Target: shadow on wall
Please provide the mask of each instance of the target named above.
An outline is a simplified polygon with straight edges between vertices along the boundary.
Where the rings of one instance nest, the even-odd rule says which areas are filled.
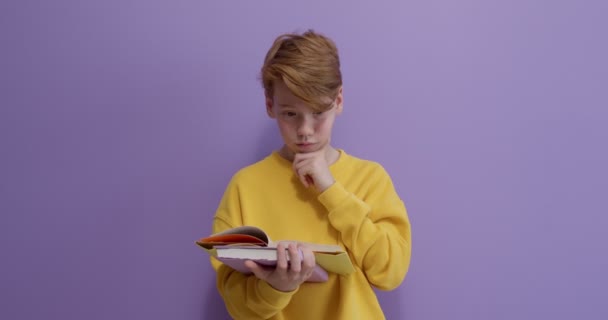
[[[250,159],[254,162],[262,159],[269,155],[274,150],[279,149],[282,145],[282,141],[278,129],[274,120],[269,119],[263,124],[262,129],[259,133],[259,143],[253,154],[246,156],[246,158]],[[216,289],[215,278],[215,273],[213,270],[210,275],[213,279],[213,281],[208,281],[207,287],[202,288],[206,294],[204,296],[206,300],[202,304],[202,320],[213,319],[231,319],[227,311],[223,300]]]
[[[264,125],[263,124],[263,129],[260,133],[259,138],[259,146],[256,150],[254,157],[259,160],[264,158],[269,155],[272,151],[280,149],[283,143],[279,130],[277,127],[276,120],[272,119],[268,119]]]

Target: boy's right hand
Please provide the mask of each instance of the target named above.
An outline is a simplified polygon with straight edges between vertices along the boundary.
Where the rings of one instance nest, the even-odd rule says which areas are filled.
[[[316,264],[315,258],[311,249],[304,246],[293,243],[286,244],[280,242],[277,246],[277,264],[275,268],[270,268],[261,266],[252,261],[246,261],[245,265],[253,272],[255,276],[267,282],[274,288],[280,291],[287,292],[294,291],[304,282],[309,278],[313,271]],[[300,258],[299,249],[302,253],[302,259]],[[286,258],[289,254],[289,260]]]

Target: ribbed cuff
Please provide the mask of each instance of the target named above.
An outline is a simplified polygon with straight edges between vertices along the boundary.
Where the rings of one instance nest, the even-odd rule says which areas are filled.
[[[339,182],[335,182],[335,183],[318,196],[318,200],[324,205],[329,212],[331,212],[340,206],[350,195],[350,194]]]
[[[298,291],[298,289],[288,292],[279,291],[263,280],[257,279],[257,288],[260,298],[265,301],[268,305],[272,305],[280,310],[286,307],[290,301],[292,296]]]
[[[328,211],[328,219],[333,227],[342,232],[353,226],[358,226],[366,218],[369,211],[369,207],[367,204],[350,193],[340,184],[337,182],[318,196],[318,200],[325,206]]]

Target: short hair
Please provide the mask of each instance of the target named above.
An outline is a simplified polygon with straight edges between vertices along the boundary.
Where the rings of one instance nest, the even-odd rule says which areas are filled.
[[[329,38],[312,30],[308,30],[302,34],[288,33],[278,36],[267,53],[261,71],[261,79],[265,92],[266,97],[273,98],[273,86],[276,81],[283,81],[292,93],[305,102],[316,111],[325,111],[332,107],[334,101],[337,96],[342,85],[342,78],[338,51],[334,42]],[[331,103],[327,103],[327,98],[331,99]]]

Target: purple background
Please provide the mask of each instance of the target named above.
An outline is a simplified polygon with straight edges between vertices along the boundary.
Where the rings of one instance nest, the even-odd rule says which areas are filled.
[[[209,233],[211,218],[230,176],[239,168],[261,158],[281,144],[274,123],[266,117],[257,74],[268,46],[279,33],[313,28],[334,38],[341,50],[344,77],[345,111],[336,124],[333,142],[351,154],[381,162],[392,176],[398,191],[405,200],[413,226],[414,246],[410,273],[400,289],[379,294],[388,319],[606,319],[607,255],[607,185],[608,54],[606,1],[416,1],[398,2],[302,1],[293,5],[283,1],[75,1],[22,1],[0,3],[0,319],[220,319],[228,317],[214,287],[214,276],[206,255],[194,246],[194,240]]]

